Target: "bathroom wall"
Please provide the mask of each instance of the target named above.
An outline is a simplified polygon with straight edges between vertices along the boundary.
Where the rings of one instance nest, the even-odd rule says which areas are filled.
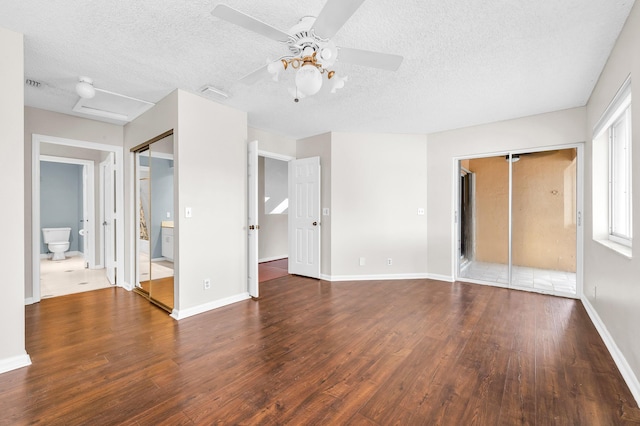
[[[82,179],[83,165],[71,164],[41,161],[40,167],[41,173],[40,199],[41,205],[41,228],[52,228],[67,227],[71,228],[69,251],[84,251],[78,234],[83,216],[83,192]],[[40,253],[45,254],[49,252],[41,232],[40,239]]]
[[[172,221],[174,216],[173,209],[173,198],[174,194],[173,177],[173,160],[151,157],[151,214],[151,259],[157,259],[162,257],[161,223],[166,220]]]

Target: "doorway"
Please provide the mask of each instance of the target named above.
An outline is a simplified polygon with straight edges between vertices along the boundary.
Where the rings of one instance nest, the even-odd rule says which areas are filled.
[[[460,217],[457,228],[457,279],[569,297],[580,297],[580,271],[581,247],[578,243],[582,232],[580,216],[581,195],[579,189],[579,174],[582,152],[580,145],[542,151],[516,152],[458,160],[458,210]]]
[[[123,202],[122,191],[116,191],[117,186],[122,184],[121,164],[122,160],[122,147],[35,134],[32,137],[32,237],[32,276],[31,297],[26,297],[25,304],[38,303],[42,298],[101,288],[117,283],[123,283],[123,272],[116,254],[124,252],[123,241],[124,230],[121,219],[114,226],[114,232],[121,242],[114,246],[115,258],[113,264],[114,283],[105,282],[105,267],[98,256],[101,239],[96,233],[98,210],[95,204],[96,186],[100,186],[99,177],[93,175],[99,168],[94,166],[110,154],[113,159],[114,169],[114,217],[120,219]],[[53,206],[66,205],[58,198],[51,203],[43,199],[52,196],[47,186],[51,181],[42,182],[41,160],[51,163],[64,164],[78,167],[78,185],[81,189],[76,201],[78,205],[78,218],[55,223],[50,222]],[[70,228],[70,250],[64,261],[52,262],[45,258],[42,230],[44,226]],[[65,179],[68,192],[71,180]],[[58,289],[52,290],[51,283]]]

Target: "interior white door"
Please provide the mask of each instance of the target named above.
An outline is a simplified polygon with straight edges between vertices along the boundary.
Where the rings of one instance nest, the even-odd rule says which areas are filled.
[[[112,285],[116,283],[115,272],[116,267],[115,256],[116,245],[115,242],[115,220],[116,216],[115,211],[115,173],[114,154],[110,153],[105,163],[103,189],[104,220],[102,224],[104,231],[104,247],[106,275],[108,280]]]
[[[258,240],[259,236],[258,211],[258,141],[250,141],[248,144],[248,217],[247,221],[248,237],[248,291],[250,295],[255,298],[259,297],[258,257]]]
[[[320,182],[321,174],[319,157],[308,158],[289,161],[289,212],[288,216],[289,238],[289,273],[316,278],[320,278],[320,250],[321,246],[320,237]]]

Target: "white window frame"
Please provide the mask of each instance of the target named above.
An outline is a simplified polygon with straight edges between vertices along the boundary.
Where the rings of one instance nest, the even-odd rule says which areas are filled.
[[[632,226],[632,186],[631,133],[631,107],[629,104],[620,114],[608,129],[609,135],[609,210],[608,214],[609,220],[609,239],[614,242],[630,247],[632,246],[633,227]],[[614,130],[621,124],[626,127],[622,148],[625,152],[621,154],[623,158],[620,162],[616,161],[617,154],[616,151],[618,136]],[[617,174],[616,171],[618,167],[623,167],[623,182],[621,183],[625,190],[622,200],[616,199],[616,194],[615,187],[620,184],[616,179]],[[625,226],[628,232],[624,233],[617,232],[615,218],[619,208],[625,210],[624,214]]]
[[[631,154],[632,146],[631,111],[631,79],[629,75],[594,127],[593,134],[594,151],[596,146],[603,146],[597,149],[599,155],[593,157],[594,165],[594,239],[608,247],[630,258],[633,238],[632,229],[632,190],[631,186],[632,162]],[[624,176],[624,185],[626,186],[625,199],[622,204],[627,211],[624,215],[628,221],[628,232],[622,233],[615,232],[614,219],[615,210],[620,204],[614,201],[615,169],[621,164],[625,167]],[[626,121],[627,140],[625,158],[621,161],[616,161],[614,149],[615,135],[614,127],[622,122]],[[603,186],[604,193],[597,189],[599,178]],[[601,166],[596,166],[596,161],[602,161]],[[605,223],[599,222],[599,216],[603,219]],[[604,173],[596,172],[596,167]],[[597,211],[602,207],[601,214]],[[598,229],[602,229],[602,234]]]

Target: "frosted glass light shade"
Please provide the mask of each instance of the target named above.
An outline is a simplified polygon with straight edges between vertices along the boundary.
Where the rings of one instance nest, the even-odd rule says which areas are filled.
[[[313,65],[304,65],[297,72],[295,80],[298,91],[307,96],[315,95],[320,89],[322,85],[322,76],[319,70]]]
[[[93,83],[91,79],[86,77],[81,77],[79,82],[75,86],[77,94],[82,98],[92,99],[95,95],[95,89],[92,83]]]

